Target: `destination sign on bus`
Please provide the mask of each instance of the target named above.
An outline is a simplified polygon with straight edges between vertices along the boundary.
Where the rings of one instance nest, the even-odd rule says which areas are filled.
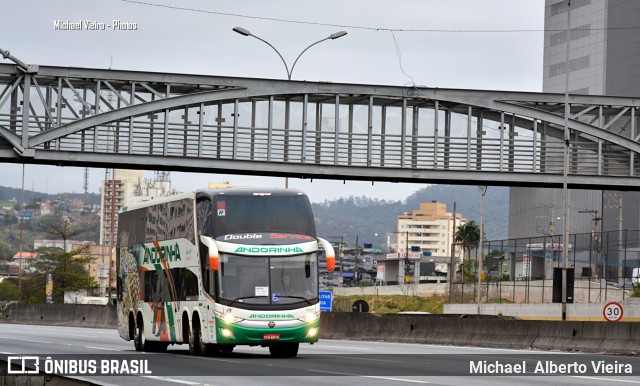
[[[239,243],[253,245],[275,244],[276,245],[287,245],[296,244],[313,241],[315,238],[307,235],[288,233],[243,233],[241,234],[227,234],[216,238],[216,240],[231,243]]]

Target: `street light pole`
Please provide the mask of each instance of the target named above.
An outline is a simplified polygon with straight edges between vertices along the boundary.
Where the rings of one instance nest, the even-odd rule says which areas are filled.
[[[232,30],[237,33],[244,36],[250,36],[255,38],[261,41],[266,44],[274,50],[280,58],[284,65],[287,73],[287,79],[291,81],[293,70],[298,61],[303,54],[312,47],[324,41],[329,40],[334,40],[346,35],[347,35],[347,31],[339,31],[330,35],[311,44],[304,49],[296,58],[290,70],[286,61],[280,52],[271,44],[267,41],[253,34],[245,28],[239,27],[234,27]],[[285,188],[289,189],[288,188],[288,177],[285,177]]]
[[[566,41],[565,70],[564,123],[564,145],[563,180],[563,258],[562,281],[562,321],[566,320],[567,306],[567,276],[568,264],[569,208],[569,203],[570,197],[568,188],[569,155],[570,145],[569,116],[570,115],[569,94],[569,87],[570,55],[569,51],[571,38],[570,33],[571,29],[570,25],[571,15],[571,0],[567,0],[567,18]]]
[[[307,50],[316,45],[324,41],[329,40],[333,40],[341,37],[346,35],[348,33],[345,31],[341,31],[334,33],[329,36],[319,40],[311,44],[304,49],[296,58],[290,70],[284,58],[278,50],[271,44],[267,41],[253,34],[246,29],[239,27],[234,27],[233,31],[241,35],[246,36],[250,36],[255,38],[263,42],[273,49],[277,53],[284,65],[287,75],[288,80],[291,80],[292,74],[296,64],[300,58]]]

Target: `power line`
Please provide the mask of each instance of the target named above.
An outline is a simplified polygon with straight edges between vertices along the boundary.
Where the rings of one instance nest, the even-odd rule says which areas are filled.
[[[449,33],[518,33],[561,32],[565,29],[465,29],[424,29],[402,28],[377,27],[343,24],[316,22],[288,19],[248,15],[236,13],[214,11],[162,4],[156,4],[142,1],[130,0],[117,0],[122,2],[140,5],[184,11],[216,15],[277,22],[286,23],[310,25],[368,30],[375,31],[408,32]],[[619,30],[633,30],[640,29],[640,26],[636,27],[618,27],[596,28],[577,28],[571,29],[578,31],[583,30],[596,31]]]

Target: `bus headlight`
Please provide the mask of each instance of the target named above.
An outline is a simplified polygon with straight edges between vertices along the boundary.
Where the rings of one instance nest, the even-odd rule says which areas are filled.
[[[236,317],[229,313],[227,313],[222,316],[222,319],[228,323],[236,323],[240,321],[240,319]]]
[[[224,313],[216,312],[216,316],[226,322],[230,324],[238,323],[239,322],[243,320],[243,319],[236,317],[231,313]]]
[[[312,337],[316,336],[318,332],[318,328],[312,327],[314,328],[309,329],[307,333],[307,337]]]
[[[220,330],[223,336],[228,338],[232,338],[233,337],[233,333],[230,329],[224,328],[223,328]]]
[[[303,318],[299,318],[299,320],[304,322],[306,323],[310,323],[318,319],[320,314],[318,313],[307,313]]]

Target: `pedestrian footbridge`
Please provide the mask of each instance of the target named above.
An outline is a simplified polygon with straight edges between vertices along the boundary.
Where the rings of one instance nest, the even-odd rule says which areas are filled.
[[[569,95],[568,135],[565,139],[565,95],[559,94],[312,82],[48,66],[23,66],[0,63],[0,162],[151,169],[317,178],[407,182],[528,186],[562,186],[566,146],[568,150],[567,180],[570,187],[596,187],[640,189],[638,114],[640,99],[624,97]]]

